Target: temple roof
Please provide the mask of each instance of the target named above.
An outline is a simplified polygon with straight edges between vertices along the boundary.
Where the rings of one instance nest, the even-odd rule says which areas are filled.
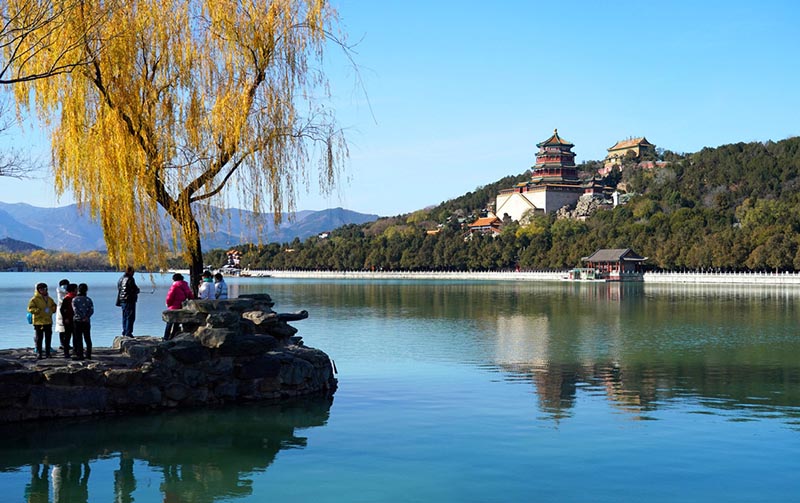
[[[598,250],[593,254],[591,256],[582,258],[583,261],[592,262],[618,262],[623,261],[640,262],[648,259],[637,254],[627,247],[626,249],[602,249]]]
[[[479,227],[488,226],[501,223],[500,219],[496,217],[483,217],[476,220],[476,221],[469,225],[469,227]]]
[[[551,137],[546,140],[542,142],[535,145],[540,148],[544,146],[551,146],[556,145],[570,147],[570,148],[575,145],[562,138],[558,134],[557,129],[554,129],[554,133]]]
[[[609,151],[632,148],[643,145],[650,146],[656,146],[647,141],[646,137],[639,137],[637,138],[632,138],[625,140],[618,141],[615,145],[607,149]]]

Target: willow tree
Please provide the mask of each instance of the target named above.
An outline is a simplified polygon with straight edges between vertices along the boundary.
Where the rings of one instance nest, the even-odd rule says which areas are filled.
[[[170,245],[180,247],[191,266],[192,284],[197,285],[203,265],[200,235],[218,225],[215,208],[230,206],[231,201],[241,202],[258,214],[271,210],[279,220],[284,211],[292,211],[298,187],[309,182],[311,172],[318,168],[320,185],[328,189],[335,182],[346,148],[331,112],[325,107],[326,81],[322,70],[322,51],[330,40],[336,15],[324,0],[196,0],[82,0],[80,12],[47,36],[71,38],[78,33],[83,41],[69,57],[89,63],[70,72],[17,85],[15,94],[20,105],[27,106],[31,95],[37,111],[51,131],[56,190],[59,195],[71,190],[78,204],[102,225],[111,263],[164,268]],[[59,0],[38,1],[58,7]],[[164,226],[161,211],[171,217]],[[23,4],[34,0],[6,0]]]

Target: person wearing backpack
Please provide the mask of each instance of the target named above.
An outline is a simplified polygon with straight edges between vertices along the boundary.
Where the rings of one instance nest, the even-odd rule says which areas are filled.
[[[136,317],[136,304],[140,290],[135,281],[134,274],[134,267],[128,266],[123,275],[118,282],[118,292],[116,305],[122,308],[122,337],[133,337],[133,330]]]
[[[88,288],[88,284],[82,283],[77,288],[77,296],[72,299],[72,304],[74,315],[74,321],[73,346],[75,349],[76,359],[92,359],[92,350],[91,327],[90,319],[94,312],[93,303],[92,299],[87,296]],[[85,355],[83,349],[85,343]]]

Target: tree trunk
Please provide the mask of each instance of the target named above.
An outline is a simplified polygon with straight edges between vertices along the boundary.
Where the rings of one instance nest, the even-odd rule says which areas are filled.
[[[196,297],[197,295],[202,273],[204,269],[204,262],[200,237],[199,226],[193,216],[185,223],[183,229],[183,233],[187,248],[189,261],[190,281],[190,285]]]

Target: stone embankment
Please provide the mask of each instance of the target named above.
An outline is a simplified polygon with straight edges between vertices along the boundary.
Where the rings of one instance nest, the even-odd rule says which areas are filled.
[[[474,281],[531,281],[535,282],[564,281],[569,271],[467,271],[449,272],[439,271],[323,271],[255,270],[243,270],[243,276],[306,279],[385,280],[451,280]],[[706,272],[648,272],[643,275],[644,283],[744,285],[785,286],[800,286],[800,273],[796,272],[740,272],[728,273]]]
[[[243,270],[241,275],[256,277],[290,278],[301,279],[337,279],[370,280],[390,279],[395,280],[436,280],[517,281],[559,281],[568,273],[564,271],[460,271],[456,272],[448,271],[323,271],[253,270]]]
[[[324,352],[304,346],[294,327],[286,322],[306,318],[308,313],[279,314],[272,311],[273,303],[268,295],[251,295],[224,301],[188,301],[182,310],[164,312],[164,320],[181,324],[182,331],[168,342],[158,337],[115,338],[112,348],[94,348],[91,360],[72,361],[55,354],[52,358],[39,360],[28,350],[0,350],[0,423],[46,418],[139,412],[148,410],[203,406],[246,401],[276,401],[290,397],[333,394],[337,385],[332,362]]]

